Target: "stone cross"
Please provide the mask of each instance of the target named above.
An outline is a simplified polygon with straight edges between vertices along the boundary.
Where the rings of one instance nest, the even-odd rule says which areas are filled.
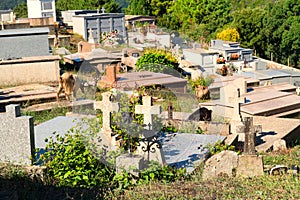
[[[255,149],[255,143],[256,133],[258,133],[262,131],[262,126],[260,125],[253,125],[253,117],[245,117],[244,120],[244,125],[242,126],[238,126],[237,128],[237,132],[239,133],[243,133],[245,134],[244,149],[244,154],[253,155],[255,155],[256,154]]]
[[[105,13],[105,10],[102,6],[101,12],[102,10],[102,13]]]
[[[103,115],[102,120],[103,120],[103,124],[102,131],[107,132],[112,132],[111,126],[111,112],[118,112],[119,110],[119,103],[112,103],[110,97],[111,99],[111,92],[102,93],[103,100],[99,102],[99,101],[94,102],[94,109],[99,109],[102,111]]]
[[[152,106],[152,97],[150,96],[143,96],[143,105],[136,105],[135,108],[135,113],[138,114],[143,114],[144,118],[144,124],[148,126],[145,126],[145,129],[151,130],[153,126],[153,115],[156,114],[161,114],[162,110],[161,111],[161,106]]]
[[[94,31],[90,28],[88,32],[89,32],[88,44],[89,43],[94,43],[93,32]]]

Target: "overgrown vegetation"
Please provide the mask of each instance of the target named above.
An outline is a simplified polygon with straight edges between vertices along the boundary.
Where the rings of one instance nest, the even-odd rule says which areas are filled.
[[[144,173],[144,181],[133,181],[131,175],[117,176],[112,181],[119,182],[120,185],[116,185],[116,190],[112,191],[103,189],[101,184],[91,188],[67,187],[55,187],[29,179],[21,168],[15,166],[0,164],[1,171],[0,176],[0,188],[1,194],[10,193],[16,193],[20,199],[62,199],[66,198],[83,199],[300,199],[300,183],[299,176],[287,175],[271,176],[267,174],[259,177],[246,178],[234,177],[236,178],[221,176],[214,179],[205,181],[201,179],[201,167],[188,177],[175,180],[174,177],[170,179],[162,178],[162,180],[171,180],[162,182],[154,181],[145,181],[157,176],[164,177],[169,176],[172,171],[167,168],[163,169],[164,173],[155,168]],[[265,164],[281,164],[289,166],[292,164],[300,166],[300,147],[299,145],[291,149],[280,152],[272,152],[263,154]],[[128,187],[128,183],[134,183],[135,187]],[[182,174],[179,171],[175,173]]]
[[[34,124],[37,125],[47,121],[54,118],[58,116],[65,116],[68,111],[69,113],[69,108],[65,107],[53,107],[52,109],[48,110],[46,110],[38,112],[26,110],[22,110],[21,113],[23,115],[30,116],[34,117]]]

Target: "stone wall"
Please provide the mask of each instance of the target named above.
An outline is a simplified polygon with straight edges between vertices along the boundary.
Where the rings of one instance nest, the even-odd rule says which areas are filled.
[[[40,57],[30,57],[14,60],[10,60],[0,61],[0,86],[18,85],[23,84],[38,83],[57,82],[59,78],[59,62],[60,56],[42,56]]]
[[[0,149],[0,161],[7,161],[11,162],[15,164],[30,165],[32,164],[31,157],[34,156],[35,151],[34,142],[34,121],[33,117],[25,116],[21,116],[20,107],[21,106],[13,104],[6,106],[6,113],[0,113],[0,131],[1,129],[0,138],[1,138],[0,143],[1,148]]]

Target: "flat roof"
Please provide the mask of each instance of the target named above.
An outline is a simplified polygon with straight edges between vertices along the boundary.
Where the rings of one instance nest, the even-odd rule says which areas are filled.
[[[183,51],[185,51],[201,54],[220,54],[218,52],[204,49],[202,48],[191,48],[189,49],[183,49]]]
[[[23,35],[27,35],[44,34],[48,34],[49,32],[49,28],[47,27],[40,27],[38,28],[29,28],[15,29],[11,29],[1,30],[0,33],[0,37],[6,36]]]
[[[141,86],[160,85],[179,84],[187,84],[187,80],[182,78],[175,77],[171,75],[161,73],[157,73],[146,71],[142,71],[144,72],[134,72],[130,73],[118,74],[118,77],[117,84],[120,85],[132,88],[134,88],[137,86]]]

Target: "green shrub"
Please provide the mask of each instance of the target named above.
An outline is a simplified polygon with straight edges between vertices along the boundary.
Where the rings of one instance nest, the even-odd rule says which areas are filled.
[[[224,144],[219,140],[218,142],[213,145],[209,144],[206,148],[207,148],[209,153],[209,157],[211,157],[211,156],[221,152],[221,151],[226,150],[236,151],[238,154],[242,153],[238,150],[236,150],[236,147],[232,145]]]
[[[112,177],[114,176],[115,172],[108,166],[102,163],[94,156],[89,148],[88,142],[88,137],[78,132],[73,134],[66,134],[65,137],[60,136],[57,134],[55,135],[56,141],[52,138],[50,138],[46,147],[46,153],[41,156],[41,160],[48,169],[50,177],[52,177],[54,181],[57,186],[71,186],[88,187],[100,185],[105,186],[110,186]]]

